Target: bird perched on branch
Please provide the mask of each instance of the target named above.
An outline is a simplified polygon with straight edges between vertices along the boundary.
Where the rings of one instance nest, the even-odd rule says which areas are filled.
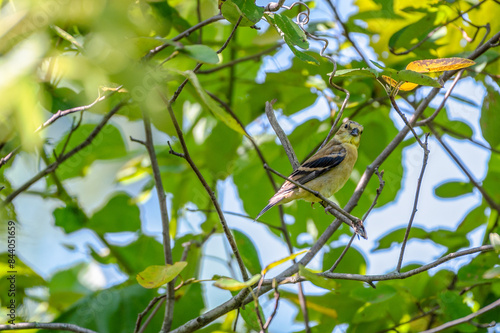
[[[342,188],[349,178],[358,156],[357,150],[360,142],[360,136],[363,131],[363,126],[353,121],[348,121],[342,125],[333,138],[322,148],[291,174],[289,178],[300,184],[320,193],[327,198],[331,196]],[[276,205],[287,203],[294,200],[301,199],[311,202],[318,202],[322,200],[312,193],[288,181],[286,181],[274,196],[269,200],[269,204],[259,213],[255,220],[256,220],[272,207]]]

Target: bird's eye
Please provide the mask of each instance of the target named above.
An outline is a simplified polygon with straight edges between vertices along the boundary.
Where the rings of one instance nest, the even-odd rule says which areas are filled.
[[[348,124],[345,124],[344,127],[345,128],[347,129],[348,128]]]

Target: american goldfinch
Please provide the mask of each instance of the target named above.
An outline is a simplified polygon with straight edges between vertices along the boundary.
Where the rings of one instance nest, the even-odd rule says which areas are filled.
[[[363,131],[363,126],[353,121],[348,121],[342,125],[333,138],[322,148],[291,174],[289,178],[311,189],[320,193],[327,198],[331,196],[342,188],[348,180],[358,156],[357,148],[359,147],[360,140],[360,136]],[[293,183],[286,181],[274,196],[269,200],[269,204],[259,213],[255,220],[256,220],[272,207],[276,205],[287,203],[294,200],[301,199],[311,202],[318,202],[322,200],[306,190],[298,187]]]

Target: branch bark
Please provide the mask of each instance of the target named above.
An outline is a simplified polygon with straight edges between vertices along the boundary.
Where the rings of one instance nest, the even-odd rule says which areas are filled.
[[[86,147],[90,145],[95,138],[107,123],[113,115],[117,113],[126,103],[122,101],[114,107],[111,111],[107,113],[101,121],[83,142],[70,151],[58,157],[56,161],[49,165],[43,170],[29,180],[16,190],[6,197],[3,203],[0,204],[0,206],[4,206],[8,204],[20,194],[27,189],[32,185],[42,178],[56,170],[58,166],[71,157]]]
[[[35,329],[44,329],[57,330],[61,330],[79,333],[97,333],[97,332],[89,329],[83,328],[79,326],[73,324],[65,323],[45,323],[31,322],[29,323],[17,323],[14,325],[0,325],[0,331],[20,330]]]

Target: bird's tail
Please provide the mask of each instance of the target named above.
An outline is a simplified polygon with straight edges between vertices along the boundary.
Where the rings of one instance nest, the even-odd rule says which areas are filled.
[[[254,220],[254,222],[266,212],[273,207],[281,202],[284,198],[281,196],[275,195],[269,200],[269,204],[260,212]]]

